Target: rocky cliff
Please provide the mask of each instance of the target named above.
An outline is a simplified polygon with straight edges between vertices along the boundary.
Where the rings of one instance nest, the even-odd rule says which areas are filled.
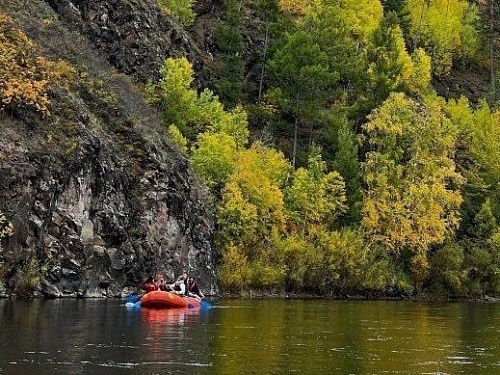
[[[152,2],[145,0],[76,1],[59,0],[5,0],[0,3],[0,12],[9,15],[23,32],[36,43],[42,55],[52,59],[67,61],[76,72],[69,89],[53,89],[50,93],[50,115],[43,116],[28,108],[0,112],[0,208],[14,227],[14,234],[3,241],[3,250],[0,256],[0,295],[17,294],[84,297],[119,296],[133,289],[151,272],[160,271],[171,277],[185,269],[197,277],[204,290],[211,293],[217,292],[215,273],[216,255],[210,241],[214,225],[212,211],[203,188],[193,174],[186,159],[171,145],[161,124],[161,118],[144,100],[140,83],[155,76],[163,59],[172,55],[187,55],[202,69],[203,61],[195,45],[185,33],[177,28]]]

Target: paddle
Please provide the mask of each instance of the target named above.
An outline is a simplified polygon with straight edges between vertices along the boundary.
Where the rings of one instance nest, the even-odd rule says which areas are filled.
[[[200,308],[204,310],[208,310],[212,308],[212,305],[207,301],[203,299],[202,299],[200,303]]]
[[[138,295],[134,293],[130,294],[126,297],[126,303],[134,303],[134,304],[140,301],[141,296]]]

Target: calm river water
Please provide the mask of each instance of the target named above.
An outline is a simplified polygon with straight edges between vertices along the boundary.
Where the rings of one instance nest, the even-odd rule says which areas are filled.
[[[226,374],[500,374],[500,304],[385,302],[306,301],[264,300],[214,300],[212,309],[206,311],[152,310],[127,310],[121,301],[104,300],[0,301],[0,374]]]

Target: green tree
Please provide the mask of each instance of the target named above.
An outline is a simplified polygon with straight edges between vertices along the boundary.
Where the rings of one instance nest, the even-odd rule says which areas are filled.
[[[493,214],[490,200],[488,198],[481,206],[480,211],[476,215],[474,220],[475,222],[475,235],[480,238],[485,239],[489,239],[494,233],[497,228],[497,222],[495,217]]]
[[[227,134],[223,133],[217,133],[213,134],[207,133],[199,134],[198,140],[191,156],[191,160],[195,169],[204,180],[208,187],[214,192],[220,191],[232,173],[237,154],[237,147],[234,138]]]
[[[286,42],[280,46],[269,63],[269,68],[277,87],[268,93],[269,97],[280,106],[283,112],[291,114],[294,118],[293,135],[292,166],[296,165],[299,131],[309,119],[315,116],[315,111],[321,108],[327,98],[328,90],[338,77],[328,69],[328,56],[314,40],[310,34],[300,31],[286,35]]]
[[[247,126],[247,113],[239,106],[227,112],[216,96],[209,90],[205,89],[199,94],[191,87],[194,75],[191,64],[186,58],[168,58],[161,69],[162,77],[157,85],[147,84],[146,91],[150,102],[160,105],[163,110],[164,121],[167,126],[175,125],[189,142],[196,140],[197,135],[207,131],[211,133],[224,133],[233,137],[237,147],[242,148],[247,144],[249,133]]]
[[[348,224],[357,223],[361,220],[361,214],[360,209],[362,197],[361,190],[361,167],[358,158],[358,145],[356,137],[354,133],[350,128],[349,124],[346,120],[340,127],[338,131],[338,148],[333,162],[334,169],[338,171],[345,181],[346,187],[346,193],[348,210],[346,214],[346,221]]]
[[[191,26],[194,22],[196,15],[193,10],[193,6],[194,0],[158,0],[160,7],[175,20],[185,27]]]
[[[463,284],[466,279],[466,271],[464,265],[464,251],[461,245],[453,241],[450,241],[431,254],[430,262],[431,266],[430,277],[431,282],[434,286],[436,292],[441,291],[447,294],[461,295],[463,291]]]
[[[221,61],[221,65],[218,69],[215,85],[217,93],[223,102],[230,107],[237,105],[240,101],[242,96],[242,87],[244,66],[242,57],[244,48],[243,40],[240,29],[241,25],[241,14],[243,6],[243,0],[224,0],[225,11],[225,15],[218,28],[217,35],[217,44],[220,51]]]
[[[257,0],[255,3],[256,14],[258,19],[263,23],[263,27],[260,28],[264,30],[264,42],[260,58],[259,86],[257,103],[261,103],[263,95],[264,84],[267,62],[272,36],[273,27],[278,22],[279,8],[278,0]]]
[[[336,103],[334,112],[338,112],[339,107],[346,105],[348,110],[347,115],[351,118],[357,119],[366,115],[364,112],[367,105],[372,105],[367,101],[366,88],[368,65],[366,53],[366,46],[371,45],[374,31],[369,31],[369,38],[365,40],[361,38],[358,28],[358,18],[354,23],[352,18],[343,16],[345,12],[351,12],[346,8],[347,4],[337,1],[329,1],[318,7],[303,20],[302,30],[311,35],[314,40],[328,56],[328,69],[333,78],[337,77],[332,84],[334,91],[327,93],[330,99],[329,104]],[[371,20],[378,26],[380,19],[372,16]],[[322,136],[315,138],[315,142],[321,142]],[[372,5],[379,2],[369,1]],[[362,12],[360,16],[368,15]],[[328,126],[326,123],[321,126]]]
[[[411,18],[410,13],[408,9],[408,0],[382,0],[381,2],[384,9],[384,13],[386,14],[390,12],[394,12],[397,16],[399,24],[403,32],[405,39],[409,36],[411,25]]]
[[[190,138],[200,130],[199,128],[191,129],[192,124],[196,122],[197,110],[196,102],[197,100],[197,94],[195,90],[190,88],[194,78],[194,76],[191,65],[186,58],[177,59],[169,58],[165,60],[161,70],[161,78],[158,85],[148,84],[146,87],[146,92],[150,102],[162,105],[165,122],[169,127],[172,124],[179,128],[182,133]]]
[[[390,12],[384,18],[379,28],[374,35],[374,47],[370,54],[369,75],[374,93],[375,102],[377,105],[381,103],[388,97],[391,92],[397,91],[401,91],[405,88],[405,83],[409,82],[413,71],[413,63],[406,49],[402,31],[397,21],[397,17],[395,13]]]
[[[338,172],[333,172],[327,173],[326,168],[326,163],[322,160],[320,150],[314,147],[309,157],[307,169],[301,167],[295,171],[291,185],[286,190],[286,196],[287,206],[290,212],[290,216],[299,227],[305,230],[312,225],[323,225],[330,226],[346,209],[345,183]]]

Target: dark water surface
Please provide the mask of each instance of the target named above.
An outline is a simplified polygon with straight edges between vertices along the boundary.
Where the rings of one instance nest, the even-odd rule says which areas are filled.
[[[121,301],[102,300],[0,301],[0,374],[171,374],[383,374],[500,374],[500,304],[385,302],[304,301],[262,300],[215,300],[210,311],[148,310],[127,310]]]

